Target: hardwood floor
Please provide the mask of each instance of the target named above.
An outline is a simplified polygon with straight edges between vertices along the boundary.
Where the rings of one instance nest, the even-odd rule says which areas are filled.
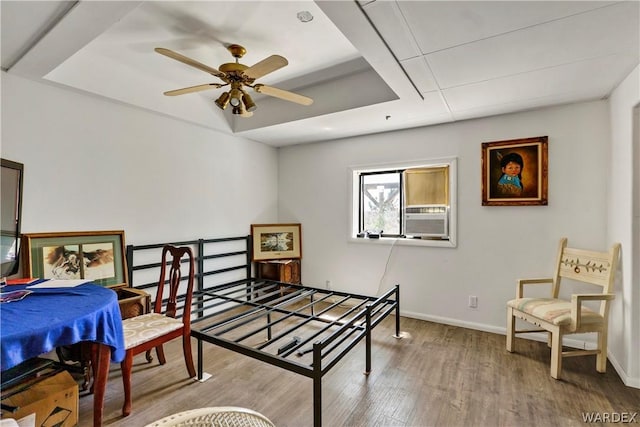
[[[394,319],[391,315],[373,331],[372,372],[368,377],[362,374],[365,365],[364,342],[360,344],[323,378],[323,426],[584,426],[583,414],[640,413],[640,389],[625,387],[610,364],[605,375],[595,371],[595,356],[568,358],[563,361],[563,380],[555,380],[549,376],[550,352],[545,343],[516,339],[516,354],[505,351],[505,336],[406,318],[401,319],[402,340],[393,339]],[[119,365],[112,366],[105,398],[104,426],[141,426],[173,413],[206,406],[239,406],[255,410],[270,418],[277,427],[304,427],[313,425],[312,380],[206,343],[204,368],[213,377],[202,383],[188,379],[179,339],[165,347],[167,365],[159,366],[156,360],[149,365],[142,355],[135,359],[132,380],[133,408],[130,417],[121,418],[123,388]],[[80,397],[80,427],[92,425],[92,396]]]

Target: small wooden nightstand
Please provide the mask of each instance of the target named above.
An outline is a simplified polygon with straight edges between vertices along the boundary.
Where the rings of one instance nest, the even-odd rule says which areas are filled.
[[[142,290],[130,287],[122,287],[120,288],[114,289],[118,295],[118,300],[120,307],[122,319],[133,317],[148,313],[150,312],[150,295],[146,292]]]
[[[257,272],[257,277],[267,279],[288,283],[297,284],[301,284],[301,276],[300,259],[283,259],[281,260],[269,260],[256,262]]]

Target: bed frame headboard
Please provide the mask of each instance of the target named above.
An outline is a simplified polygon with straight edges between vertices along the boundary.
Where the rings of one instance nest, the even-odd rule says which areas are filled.
[[[252,244],[250,235],[232,237],[200,239],[186,241],[126,246],[126,255],[128,280],[129,286],[139,289],[151,289],[157,286],[162,248],[167,244],[191,247],[196,260],[195,281],[194,291],[203,290],[220,282],[236,279],[249,279],[252,275]]]

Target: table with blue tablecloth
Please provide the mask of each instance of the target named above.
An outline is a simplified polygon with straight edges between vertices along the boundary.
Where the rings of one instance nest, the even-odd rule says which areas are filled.
[[[20,301],[1,303],[0,309],[1,371],[9,369],[29,359],[51,351],[60,346],[70,345],[81,342],[90,342],[96,344],[96,357],[97,365],[94,369],[94,425],[101,425],[103,401],[109,367],[109,358],[114,362],[122,361],[125,354],[121,315],[116,292],[110,289],[88,283],[69,288],[26,288],[33,292]],[[3,292],[25,289],[24,285],[3,287]]]

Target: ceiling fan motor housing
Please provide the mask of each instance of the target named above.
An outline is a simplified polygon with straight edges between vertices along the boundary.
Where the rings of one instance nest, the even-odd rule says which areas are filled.
[[[239,81],[243,76],[243,71],[250,67],[240,63],[225,63],[219,66],[219,70],[227,74],[227,77],[236,77]]]

